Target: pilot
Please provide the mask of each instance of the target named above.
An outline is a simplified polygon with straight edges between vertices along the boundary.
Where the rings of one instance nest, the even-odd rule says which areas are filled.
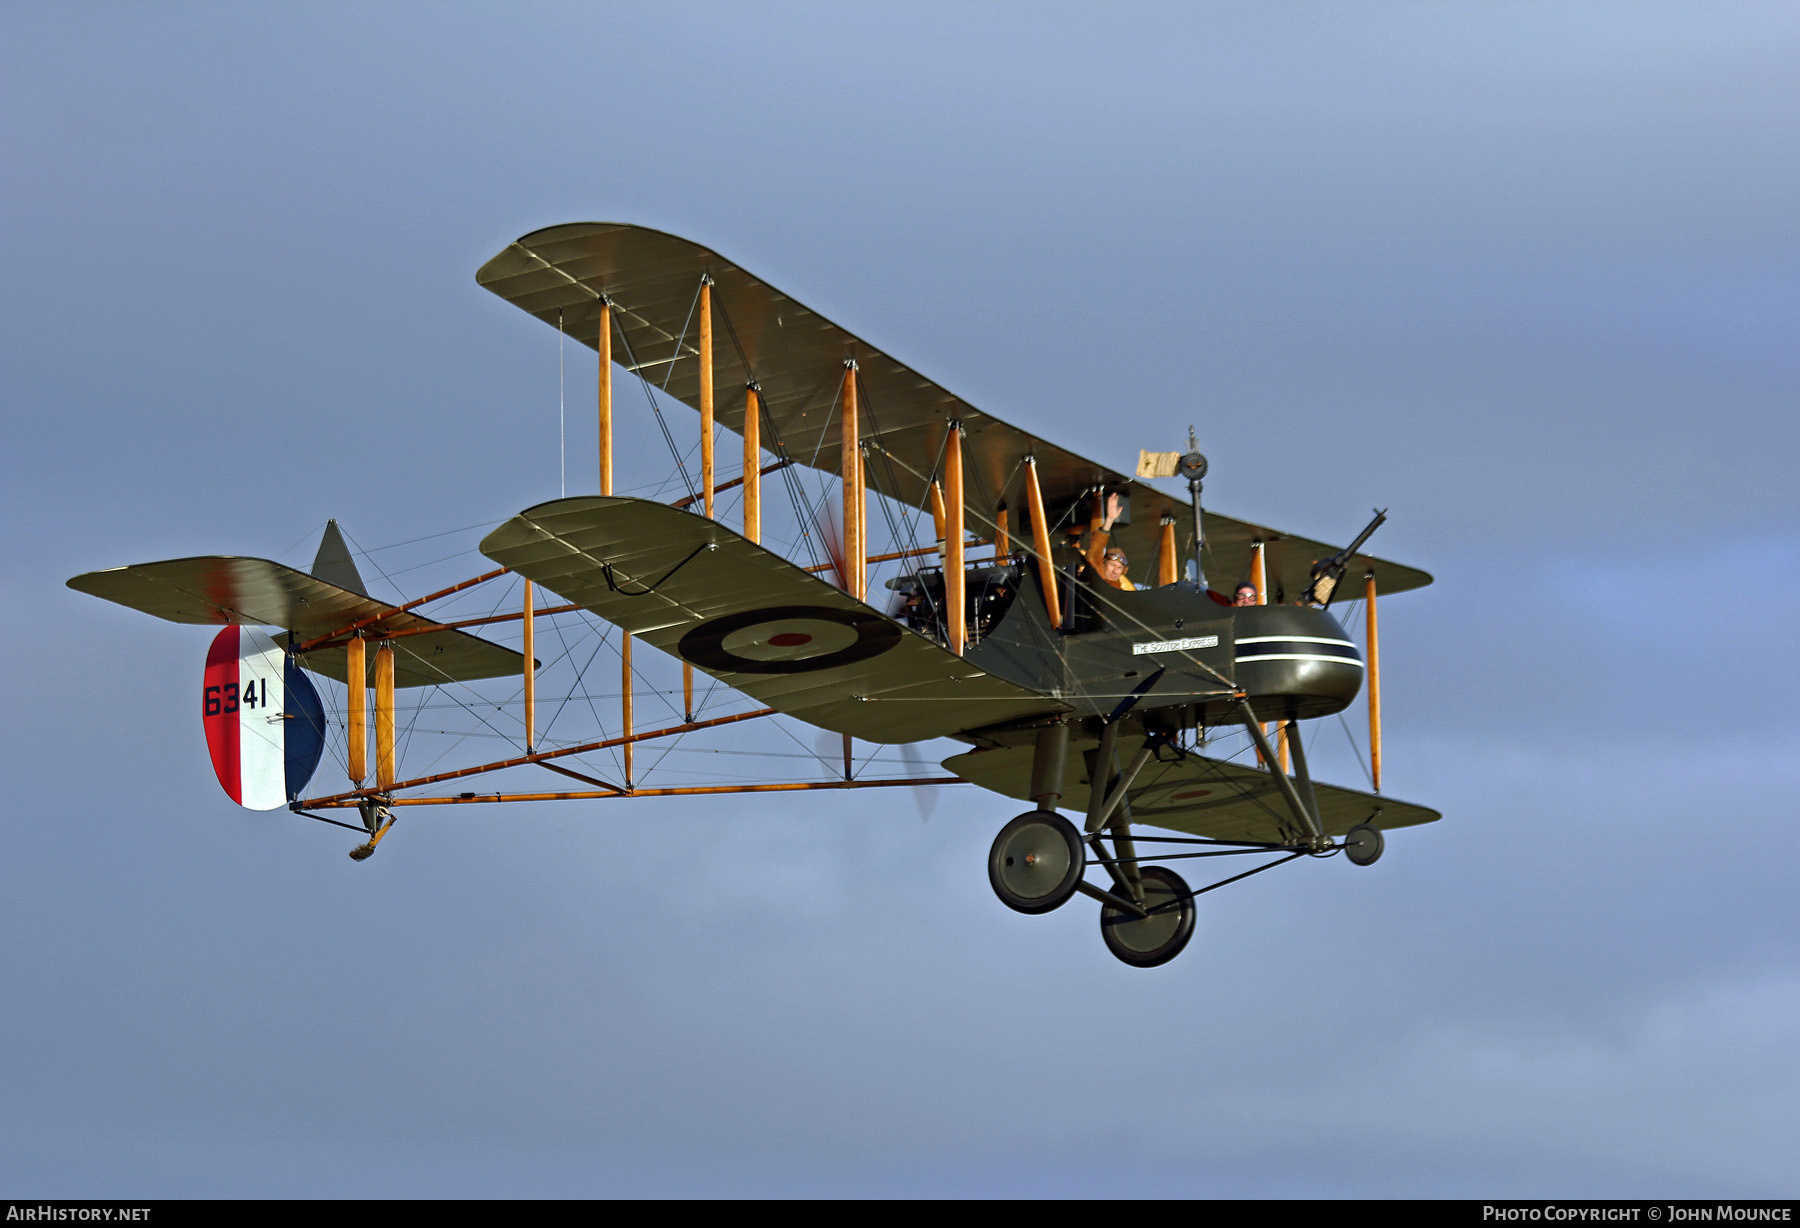
[[[1249,581],[1243,581],[1236,587],[1234,605],[1240,607],[1259,605],[1257,587]]]
[[[1086,556],[1090,565],[1101,580],[1112,587],[1129,591],[1136,591],[1136,586],[1126,575],[1128,559],[1124,551],[1109,545],[1111,527],[1122,511],[1120,495],[1114,493],[1107,497],[1105,518],[1091,536]]]

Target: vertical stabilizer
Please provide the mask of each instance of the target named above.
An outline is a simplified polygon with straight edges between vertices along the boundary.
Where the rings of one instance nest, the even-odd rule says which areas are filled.
[[[332,519],[328,522],[311,569],[312,576],[327,582],[366,596],[366,589],[336,521]]]

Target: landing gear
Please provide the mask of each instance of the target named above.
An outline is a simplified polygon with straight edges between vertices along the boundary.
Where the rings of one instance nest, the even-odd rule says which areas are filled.
[[[1174,959],[1187,945],[1194,931],[1196,912],[1193,898],[1185,881],[1173,871],[1161,866],[1145,865],[1140,868],[1144,896],[1142,905],[1149,915],[1139,917],[1112,904],[1103,904],[1100,919],[1102,937],[1111,953],[1123,962],[1136,967],[1154,967]]]
[[[1053,811],[1035,810],[1019,815],[1004,826],[991,847],[988,866],[990,882],[1001,902],[1020,913],[1032,914],[1048,913],[1066,903],[1076,891],[1086,868],[1086,858],[1080,835],[1069,821]]]
[[[1080,830],[1056,811],[1065,777],[1067,726],[1046,726],[1037,736],[1028,795],[1039,808],[1017,816],[1000,831],[989,853],[989,878],[996,895],[1010,908],[1025,914],[1051,913],[1079,892],[1099,902],[1102,940],[1114,957],[1133,967],[1152,968],[1171,962],[1192,940],[1197,915],[1196,897],[1305,857],[1326,857],[1341,849],[1354,865],[1372,865],[1384,852],[1384,834],[1371,822],[1358,823],[1338,840],[1327,834],[1298,735],[1288,740],[1296,770],[1293,777],[1272,768],[1270,772],[1287,814],[1258,803],[1277,828],[1264,840],[1187,835],[1134,835],[1131,795],[1134,782],[1156,754],[1159,740],[1149,736],[1127,766],[1119,762],[1116,721],[1105,725],[1098,750],[1086,753],[1087,816]],[[1227,875],[1193,890],[1177,872],[1155,862],[1244,856],[1267,859],[1232,874],[1233,863],[1202,862],[1226,870]],[[1276,764],[1276,756],[1247,700],[1238,700],[1241,718],[1267,764]],[[1111,882],[1104,887],[1084,880],[1089,865],[1102,868]],[[1174,797],[1205,796],[1205,790]],[[1161,816],[1153,809],[1147,822]]]
[[[1343,838],[1342,844],[1346,857],[1354,864],[1361,866],[1371,865],[1379,859],[1384,849],[1385,842],[1382,832],[1370,824],[1364,823],[1351,828]]]

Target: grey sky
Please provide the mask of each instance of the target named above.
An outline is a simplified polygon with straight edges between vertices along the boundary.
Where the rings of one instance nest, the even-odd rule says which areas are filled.
[[[0,219],[7,255],[4,340],[7,851],[0,863],[0,1179],[33,1195],[702,1193],[1792,1195],[1800,1165],[1800,933],[1792,905],[1800,527],[1791,481],[1800,304],[1800,11],[1791,5],[638,6],[75,6],[14,3],[0,12]],[[1024,919],[992,899],[981,858],[1011,803],[947,790],[926,824],[901,794],[507,811],[412,820],[362,866],[323,827],[237,811],[215,786],[189,702],[208,638],[70,593],[65,578],[104,565],[217,551],[305,559],[328,515],[369,548],[496,521],[557,492],[556,336],[473,285],[475,267],[527,230],[586,219],[639,222],[699,240],[981,406],[1119,468],[1199,427],[1219,510],[1331,540],[1390,506],[1378,552],[1434,571],[1439,584],[1383,606],[1390,791],[1443,810],[1443,823],[1395,835],[1377,868],[1303,864],[1208,897],[1189,953],[1148,974],[1112,962],[1085,905]],[[570,490],[592,483],[592,369],[568,353]],[[474,532],[394,552],[421,579],[469,575]]]

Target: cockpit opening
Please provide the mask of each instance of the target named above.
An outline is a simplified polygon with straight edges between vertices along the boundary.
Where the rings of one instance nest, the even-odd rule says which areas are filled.
[[[965,621],[969,644],[974,646],[998,626],[1019,593],[1021,568],[1017,560],[1002,564],[971,565],[965,571]],[[888,614],[911,629],[942,644],[948,643],[944,574],[942,567],[920,567],[916,572],[889,580],[886,585],[896,594]]]

